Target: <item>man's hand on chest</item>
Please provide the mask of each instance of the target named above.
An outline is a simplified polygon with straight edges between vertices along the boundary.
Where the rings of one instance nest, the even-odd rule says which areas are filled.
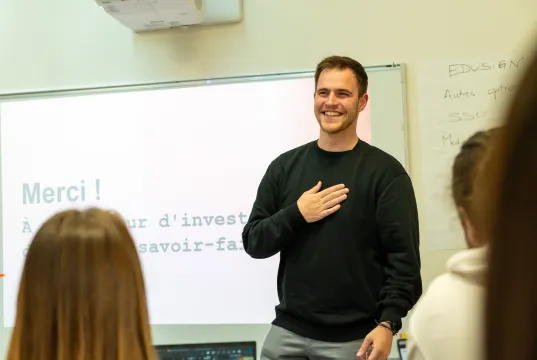
[[[341,204],[347,197],[349,190],[344,184],[335,185],[324,190],[320,191],[322,185],[320,180],[314,187],[303,193],[297,202],[298,207],[302,215],[307,222],[310,223],[318,221],[334,213],[341,208]]]

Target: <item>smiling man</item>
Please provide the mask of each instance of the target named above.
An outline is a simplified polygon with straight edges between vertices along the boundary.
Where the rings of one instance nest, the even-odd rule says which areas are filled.
[[[323,60],[318,64],[315,75],[314,112],[320,127],[320,135],[318,139],[282,154],[271,162],[260,184],[250,217],[243,231],[244,249],[251,257],[261,259],[280,254],[277,288],[280,303],[276,307],[276,316],[262,348],[262,359],[356,359],[357,355],[370,360],[385,360],[391,351],[392,337],[401,328],[401,320],[414,305],[422,293],[420,266],[418,216],[415,195],[409,175],[397,160],[385,152],[359,139],[356,132],[359,114],[368,104],[368,76],[361,64],[349,57],[333,56]]]

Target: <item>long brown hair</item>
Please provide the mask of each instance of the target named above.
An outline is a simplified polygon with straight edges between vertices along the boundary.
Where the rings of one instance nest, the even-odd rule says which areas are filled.
[[[535,277],[537,270],[537,67],[537,57],[533,57],[520,82],[512,101],[502,133],[496,145],[492,149],[488,161],[478,182],[481,200],[479,206],[482,211],[478,228],[482,235],[490,239],[490,254],[489,275],[486,300],[486,359],[492,360],[515,359],[533,359],[537,353],[537,343],[535,339],[535,324],[537,320],[537,281]]]
[[[36,233],[29,247],[22,274],[18,297],[16,322],[13,330],[7,360],[151,360],[156,359],[150,333],[144,281],[141,266],[135,244],[125,223],[118,214],[94,208],[83,211],[68,210],[57,213],[47,220]]]

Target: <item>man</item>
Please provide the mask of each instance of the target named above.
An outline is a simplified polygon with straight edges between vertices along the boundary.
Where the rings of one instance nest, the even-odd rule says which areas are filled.
[[[392,337],[401,328],[401,320],[414,305],[422,293],[420,265],[418,217],[413,186],[407,173],[397,159],[377,148],[358,139],[356,127],[359,113],[368,105],[368,76],[359,62],[347,57],[331,56],[318,63],[315,75],[314,112],[320,127],[319,139],[284,153],[271,162],[260,184],[250,216],[242,234],[245,251],[253,258],[267,258],[280,253],[277,287],[280,302],[276,307],[276,316],[262,349],[262,359],[353,359],[357,356],[371,360],[385,360],[391,351]]]

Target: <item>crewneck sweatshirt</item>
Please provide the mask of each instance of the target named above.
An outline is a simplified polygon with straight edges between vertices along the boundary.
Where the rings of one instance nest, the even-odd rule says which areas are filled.
[[[307,338],[324,341],[339,342],[363,339],[376,325],[376,321],[400,321],[414,305],[422,293],[419,246],[419,222],[415,196],[411,180],[404,168],[395,158],[378,148],[360,140],[352,150],[337,152],[325,151],[314,141],[283,153],[270,163],[260,183],[249,219],[243,230],[242,238],[245,251],[253,258],[263,259],[279,254],[280,258],[277,280],[277,289],[279,301],[275,308],[276,316],[272,323]],[[323,182],[321,190],[339,184],[344,184],[349,190],[347,199],[342,202],[339,210],[319,221],[307,223],[298,208],[297,201],[304,192],[315,186],[319,181]]]

